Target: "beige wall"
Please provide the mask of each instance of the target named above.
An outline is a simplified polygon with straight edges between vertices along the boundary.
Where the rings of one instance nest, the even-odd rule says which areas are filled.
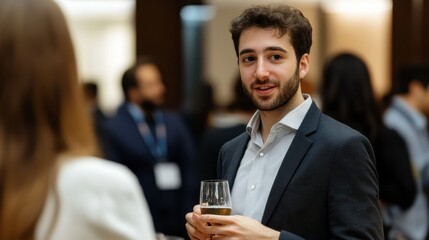
[[[123,95],[120,83],[123,72],[132,64],[135,59],[135,36],[133,20],[135,4],[134,0],[113,0],[106,2],[95,0],[78,1],[62,0],[56,0],[63,11],[68,23],[75,49],[80,79],[84,81],[89,80],[94,80],[98,85],[100,107],[107,113],[111,115],[123,99]]]
[[[204,46],[203,50],[205,59],[204,73],[203,73],[208,82],[213,86],[215,102],[221,105],[226,105],[231,99],[232,84],[235,77],[238,73],[237,62],[232,41],[228,30],[231,19],[242,11],[242,7],[238,6],[234,6],[226,7],[213,4],[216,8],[216,12],[212,21],[208,22],[205,28],[204,38]]]

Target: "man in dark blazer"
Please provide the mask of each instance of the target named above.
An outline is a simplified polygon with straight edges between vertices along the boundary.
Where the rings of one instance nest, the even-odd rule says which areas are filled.
[[[197,198],[198,183],[196,149],[189,133],[182,120],[177,113],[161,110],[165,91],[159,68],[152,59],[146,57],[138,60],[135,66],[125,72],[122,79],[122,86],[126,100],[118,109],[116,115],[106,123],[103,141],[103,148],[106,158],[125,165],[135,173],[142,187],[152,215],[156,231],[171,235],[182,236],[187,235],[183,227],[184,222],[183,215],[191,209]]]
[[[368,140],[358,132],[322,114],[310,97],[301,92],[301,81],[309,71],[309,53],[311,45],[311,25],[301,12],[288,6],[276,5],[274,6],[257,6],[245,10],[242,15],[234,19],[230,29],[236,50],[243,88],[258,109],[248,124],[246,132],[224,145],[219,154],[218,175],[229,181],[231,187],[232,207],[232,216],[202,215],[198,205],[194,207],[194,211],[186,215],[187,222],[186,227],[190,239],[351,239],[384,239],[381,217],[378,200],[378,183],[373,150]]]

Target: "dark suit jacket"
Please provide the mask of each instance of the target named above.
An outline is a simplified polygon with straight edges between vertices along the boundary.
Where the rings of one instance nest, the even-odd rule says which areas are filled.
[[[274,182],[266,205],[262,220],[262,224],[281,232],[280,239],[383,239],[383,229],[378,200],[378,185],[374,154],[369,141],[361,134],[323,114],[313,103],[302,123],[281,165]],[[246,132],[223,146],[219,156],[218,171],[220,177],[228,180],[233,190],[234,180],[250,138]]]
[[[122,104],[119,108],[116,114],[113,118],[106,122],[103,143],[103,149],[107,159],[123,164],[133,171],[137,177],[142,187],[154,221],[156,231],[162,232],[166,234],[184,236],[186,233],[184,228],[185,220],[183,216],[188,212],[192,210],[193,205],[198,201],[198,191],[199,183],[196,148],[187,129],[178,114],[170,112],[164,112],[167,136],[168,161],[177,163],[181,171],[182,188],[175,190],[164,191],[157,188],[155,181],[154,166],[157,162],[149,150],[140,133],[134,120],[127,109],[126,104]]]

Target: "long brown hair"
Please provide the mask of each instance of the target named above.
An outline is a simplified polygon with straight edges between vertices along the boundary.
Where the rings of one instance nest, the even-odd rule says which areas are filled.
[[[89,116],[84,108],[83,98],[78,80],[74,51],[65,19],[57,5],[50,0],[0,0],[0,7],[0,239],[33,239],[36,224],[45,202],[50,178],[58,162],[58,156],[63,153],[75,155],[93,155],[97,153],[95,139]]]
[[[367,66],[363,59],[352,53],[340,53],[328,61],[324,66],[323,77],[320,92],[322,107],[324,113],[349,126],[359,131],[364,135],[374,144],[379,136],[382,125],[382,115],[379,102],[376,99],[371,82],[370,74]]]

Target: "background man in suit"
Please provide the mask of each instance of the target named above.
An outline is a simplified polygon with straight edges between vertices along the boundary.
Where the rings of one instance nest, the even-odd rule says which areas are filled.
[[[401,69],[397,78],[395,93],[391,104],[385,113],[384,120],[386,125],[396,130],[406,142],[415,173],[415,178],[417,185],[417,195],[411,207],[407,209],[402,209],[394,205],[386,205],[385,222],[390,224],[392,229],[389,234],[393,239],[400,239],[397,237],[402,235],[404,239],[428,239],[429,221],[427,200],[425,194],[429,194],[429,140],[427,120],[424,115],[429,114],[429,67],[422,65],[405,66]]]
[[[123,164],[130,168],[137,176],[144,191],[153,218],[156,231],[171,235],[183,236],[187,234],[182,226],[185,222],[183,216],[192,206],[197,198],[198,179],[197,172],[196,149],[189,133],[178,114],[164,111],[161,107],[164,101],[165,88],[162,79],[161,73],[159,68],[152,59],[145,57],[139,59],[134,67],[123,73],[122,86],[126,100],[119,108],[115,116],[106,123],[105,139],[103,144],[106,158]]]
[[[200,215],[199,206],[194,206],[194,212],[186,214],[188,235],[193,239],[206,239],[210,236],[214,239],[232,238],[237,239],[383,239],[382,223],[378,201],[378,186],[374,155],[369,141],[358,132],[322,114],[313,102],[310,96],[301,92],[300,80],[304,78],[309,69],[309,53],[312,41],[311,36],[312,29],[310,24],[300,11],[289,6],[260,6],[249,8],[232,22],[231,31],[238,59],[243,88],[259,110],[254,114],[247,127],[247,131],[224,145],[219,154],[218,172],[219,176],[228,180],[232,189],[232,216]]]

